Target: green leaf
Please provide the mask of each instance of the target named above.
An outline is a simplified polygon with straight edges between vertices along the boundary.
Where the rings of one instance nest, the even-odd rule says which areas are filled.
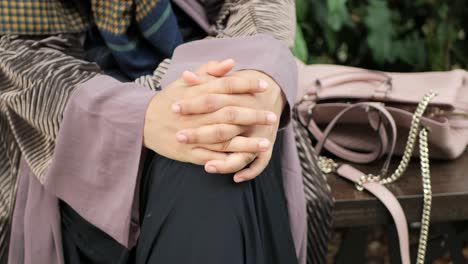
[[[295,45],[293,51],[293,53],[297,58],[306,63],[308,59],[308,54],[307,45],[305,40],[300,26],[298,25],[297,24],[296,30],[295,41]]]
[[[364,21],[368,29],[367,43],[372,52],[373,58],[380,64],[387,62],[393,62],[395,58],[394,54],[392,51],[392,42],[393,30],[391,18],[391,13],[387,6],[386,2],[382,0],[371,0],[369,5],[367,8],[367,14],[364,19]]]
[[[403,39],[398,41],[394,44],[394,52],[396,57],[400,60],[412,66],[414,70],[418,71],[423,69],[426,63],[426,52],[425,43],[423,39],[414,31],[411,35],[407,36]]]
[[[350,18],[346,4],[347,0],[327,0],[327,5],[328,13],[326,19],[327,23],[334,32],[340,31],[344,24],[346,24],[350,22]]]
[[[454,0],[450,1],[436,0],[420,0],[406,1],[384,0],[295,0],[297,4],[297,18],[301,27],[304,40],[304,44],[296,43],[295,54],[302,59],[307,58],[308,63],[315,62],[346,63],[355,66],[385,70],[408,71],[447,70],[455,66],[467,68],[468,64],[468,30],[467,23],[468,9],[467,0]]]
[[[332,12],[336,12],[342,9],[345,9],[346,7],[346,1],[348,0],[327,0],[327,6],[329,11]]]

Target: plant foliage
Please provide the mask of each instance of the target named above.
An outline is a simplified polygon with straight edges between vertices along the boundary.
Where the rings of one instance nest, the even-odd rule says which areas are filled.
[[[298,58],[307,63],[325,63],[342,64],[382,70],[397,71],[409,71],[448,70],[454,68],[468,68],[468,4],[468,0],[414,0],[410,1],[392,0],[296,0],[297,19],[298,23],[294,53]]]

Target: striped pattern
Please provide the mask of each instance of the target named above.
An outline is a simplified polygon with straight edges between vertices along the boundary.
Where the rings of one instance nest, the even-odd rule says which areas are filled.
[[[171,61],[170,59],[165,59],[165,60],[161,62],[152,75],[145,75],[140,77],[135,80],[135,83],[146,87],[154,91],[158,91],[161,89],[160,84],[163,76],[164,76],[168,69],[170,65]]]
[[[10,215],[13,209],[15,197],[20,156],[19,148],[16,144],[11,132],[8,127],[7,120],[5,113],[5,105],[0,100],[0,263],[6,263],[5,260],[6,246],[9,239],[9,234],[8,230],[11,220]]]
[[[293,109],[293,123],[296,135],[296,141],[303,174],[303,178],[304,188],[307,205],[308,224],[307,259],[307,264],[318,263],[326,263],[328,244],[331,235],[332,221],[332,210],[334,202],[331,194],[331,190],[324,173],[317,167],[317,155],[313,147],[308,131],[301,123],[298,117],[297,108]]]
[[[227,0],[222,7],[215,24],[213,30],[217,37],[249,36],[263,33],[267,33],[274,36],[278,39],[284,41],[291,49],[294,45],[295,29],[296,25],[295,12],[295,4],[294,0],[271,0],[267,1],[261,0]]]
[[[76,49],[69,49],[72,42],[65,37],[53,37],[38,41],[20,39],[3,36],[0,40],[0,202],[0,256],[6,254],[8,234],[16,189],[19,164],[21,153],[41,182],[42,182],[46,167],[51,161],[54,145],[65,106],[76,84],[87,80],[96,75],[99,71],[98,67],[94,64],[82,61],[67,55],[63,52],[72,51],[76,53]]]

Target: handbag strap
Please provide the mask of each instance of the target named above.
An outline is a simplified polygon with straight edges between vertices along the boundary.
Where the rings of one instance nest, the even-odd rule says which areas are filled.
[[[409,237],[406,217],[402,208],[396,197],[379,181],[371,181],[361,182],[363,178],[368,177],[364,173],[347,164],[336,165],[336,173],[340,176],[353,182],[357,185],[371,193],[382,202],[389,212],[392,217],[396,227],[399,241],[401,259],[403,264],[410,264],[410,258]],[[428,129],[422,128],[419,134],[421,171],[423,186],[423,211],[421,219],[421,225],[416,263],[419,264],[424,264],[428,236],[429,232],[432,197],[431,183],[429,162],[428,139]]]
[[[324,134],[322,131],[313,119],[311,119],[308,126],[309,130],[312,134],[314,138],[320,142],[325,142],[324,146],[328,151],[332,153],[336,156],[353,162],[360,163],[369,163],[374,161],[383,155],[388,147],[388,137],[386,131],[380,127],[378,130],[379,135],[380,143],[379,147],[372,149],[370,152],[364,153],[353,151],[344,147],[339,145],[338,143],[331,139],[324,140]]]
[[[330,121],[323,133],[321,132],[312,117],[309,123],[309,129],[314,136],[318,141],[315,148],[317,155],[320,155],[322,149],[325,145],[328,151],[341,158],[358,163],[371,162],[379,158],[388,149],[388,153],[387,158],[381,171],[385,175],[387,171],[396,146],[397,132],[396,123],[391,115],[382,104],[376,103],[368,103],[364,102],[362,103],[357,103],[349,106],[342,110]],[[379,119],[384,118],[385,122],[376,122],[369,114],[370,123],[379,130],[379,133],[381,141],[381,145],[380,150],[377,148],[372,152],[364,154],[345,149],[339,146],[334,142],[328,139],[328,137],[339,120],[348,112],[358,108],[365,108],[370,114],[369,109],[375,110],[378,114]],[[384,123],[387,123],[390,128],[391,139],[390,144],[387,148],[388,138]]]
[[[410,263],[409,235],[406,216],[400,204],[395,196],[383,185],[377,182],[366,182],[361,186],[366,190],[372,194],[384,204],[392,217],[395,224],[398,235],[401,259],[403,264],[407,264]],[[357,184],[361,178],[365,176],[362,172],[347,164],[344,164],[339,166],[336,172],[338,175]]]

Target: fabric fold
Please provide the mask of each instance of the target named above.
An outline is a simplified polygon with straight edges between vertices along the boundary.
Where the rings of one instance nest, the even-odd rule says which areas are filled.
[[[85,219],[108,234],[124,246],[130,247],[135,244],[138,233],[132,224],[132,211],[134,204],[134,196],[138,180],[138,175],[143,144],[143,135],[144,119],[147,107],[155,92],[133,83],[122,83],[110,77],[101,75],[95,77],[79,86],[74,93],[65,110],[54,153],[53,161],[50,165],[44,180],[44,185],[47,190],[71,206]]]

